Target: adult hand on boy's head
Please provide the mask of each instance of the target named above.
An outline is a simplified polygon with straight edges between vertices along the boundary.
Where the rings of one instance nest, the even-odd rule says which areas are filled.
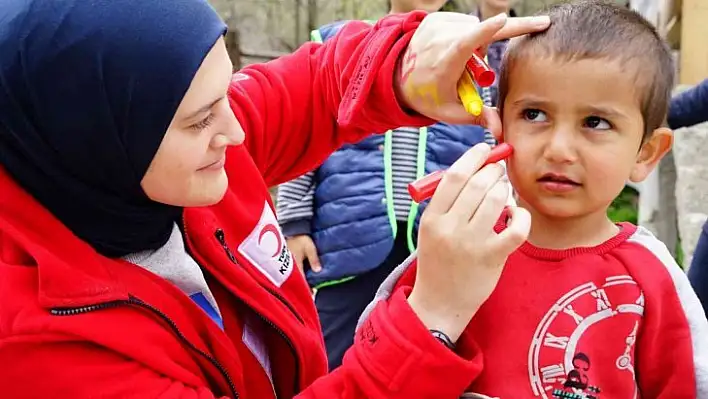
[[[530,214],[522,208],[511,207],[511,220],[504,231],[498,234],[493,230],[505,207],[508,196],[508,185],[502,180],[503,167],[497,164],[491,164],[479,169],[489,154],[490,148],[487,144],[478,144],[467,152],[446,171],[422,217],[419,230],[417,275],[413,291],[409,297],[409,303],[419,317],[428,328],[442,330],[455,341],[479,308],[488,298],[496,286],[508,256],[526,240],[530,230]]]
[[[396,73],[396,88],[398,96],[405,106],[432,119],[458,124],[476,124],[486,126],[497,135],[501,130],[501,123],[495,109],[484,107],[481,115],[476,117],[467,113],[459,100],[456,87],[459,79],[462,75],[466,64],[475,51],[495,41],[546,29],[551,24],[547,16],[516,18],[512,18],[502,14],[481,22],[475,16],[463,14],[439,12],[427,15],[414,34],[408,47],[399,63],[399,67]]]

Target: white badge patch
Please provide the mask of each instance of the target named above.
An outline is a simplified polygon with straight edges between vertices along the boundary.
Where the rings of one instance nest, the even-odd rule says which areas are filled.
[[[238,251],[246,258],[270,280],[274,284],[279,287],[285,282],[290,275],[293,269],[293,261],[292,256],[286,244],[285,239],[281,231],[277,220],[270,206],[265,202],[262,214],[258,223],[249,235],[239,246]]]

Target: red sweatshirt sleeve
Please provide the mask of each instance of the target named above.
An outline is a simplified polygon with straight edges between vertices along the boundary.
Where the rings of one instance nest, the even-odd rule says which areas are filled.
[[[458,344],[457,354],[451,351],[434,338],[408,305],[407,298],[411,288],[405,287],[400,289],[386,302],[380,302],[356,334],[354,345],[345,354],[342,365],[332,373],[319,379],[296,398],[301,399],[405,399],[424,398],[457,399],[482,371],[482,356],[479,348],[467,341],[462,345]]]
[[[336,36],[324,44],[308,43],[291,54],[266,63],[247,67],[234,75],[229,94],[231,106],[246,135],[245,144],[269,186],[289,180],[318,166],[323,160],[344,143],[359,141],[368,135],[401,126],[424,126],[433,123],[431,119],[406,113],[398,103],[394,90],[394,73],[399,56],[403,52],[420,22],[426,14],[421,11],[408,14],[387,16],[373,26],[363,22],[353,21],[345,25]]]
[[[703,309],[685,274],[676,263],[664,244],[645,231],[640,230],[631,239],[641,249],[632,253],[634,262],[627,262],[630,271],[643,291],[644,318],[636,339],[635,358],[636,379],[642,399],[677,399],[708,398],[708,323]]]
[[[693,352],[690,333],[685,315],[675,291],[671,292],[669,285],[665,283],[664,287],[657,286],[655,291],[645,290],[645,316],[641,330],[637,338],[636,355],[637,362],[636,366],[637,380],[643,398],[651,399],[668,398],[696,398],[696,385],[693,360]]]

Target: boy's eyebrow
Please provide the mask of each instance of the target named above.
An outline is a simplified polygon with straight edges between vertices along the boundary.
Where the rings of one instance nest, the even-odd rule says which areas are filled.
[[[514,105],[519,106],[517,105],[522,105],[528,107],[539,107],[548,106],[549,102],[538,98],[532,97],[525,97],[517,100],[512,103]]]
[[[623,113],[619,112],[614,109],[610,107],[607,107],[592,105],[586,107],[588,113],[604,116],[611,118],[625,118],[625,115]]]

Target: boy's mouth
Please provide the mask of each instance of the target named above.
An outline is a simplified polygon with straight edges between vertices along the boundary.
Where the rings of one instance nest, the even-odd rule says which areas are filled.
[[[567,191],[571,190],[576,187],[581,186],[581,184],[566,176],[561,174],[551,173],[547,173],[536,180],[540,183],[547,189],[551,191]]]

